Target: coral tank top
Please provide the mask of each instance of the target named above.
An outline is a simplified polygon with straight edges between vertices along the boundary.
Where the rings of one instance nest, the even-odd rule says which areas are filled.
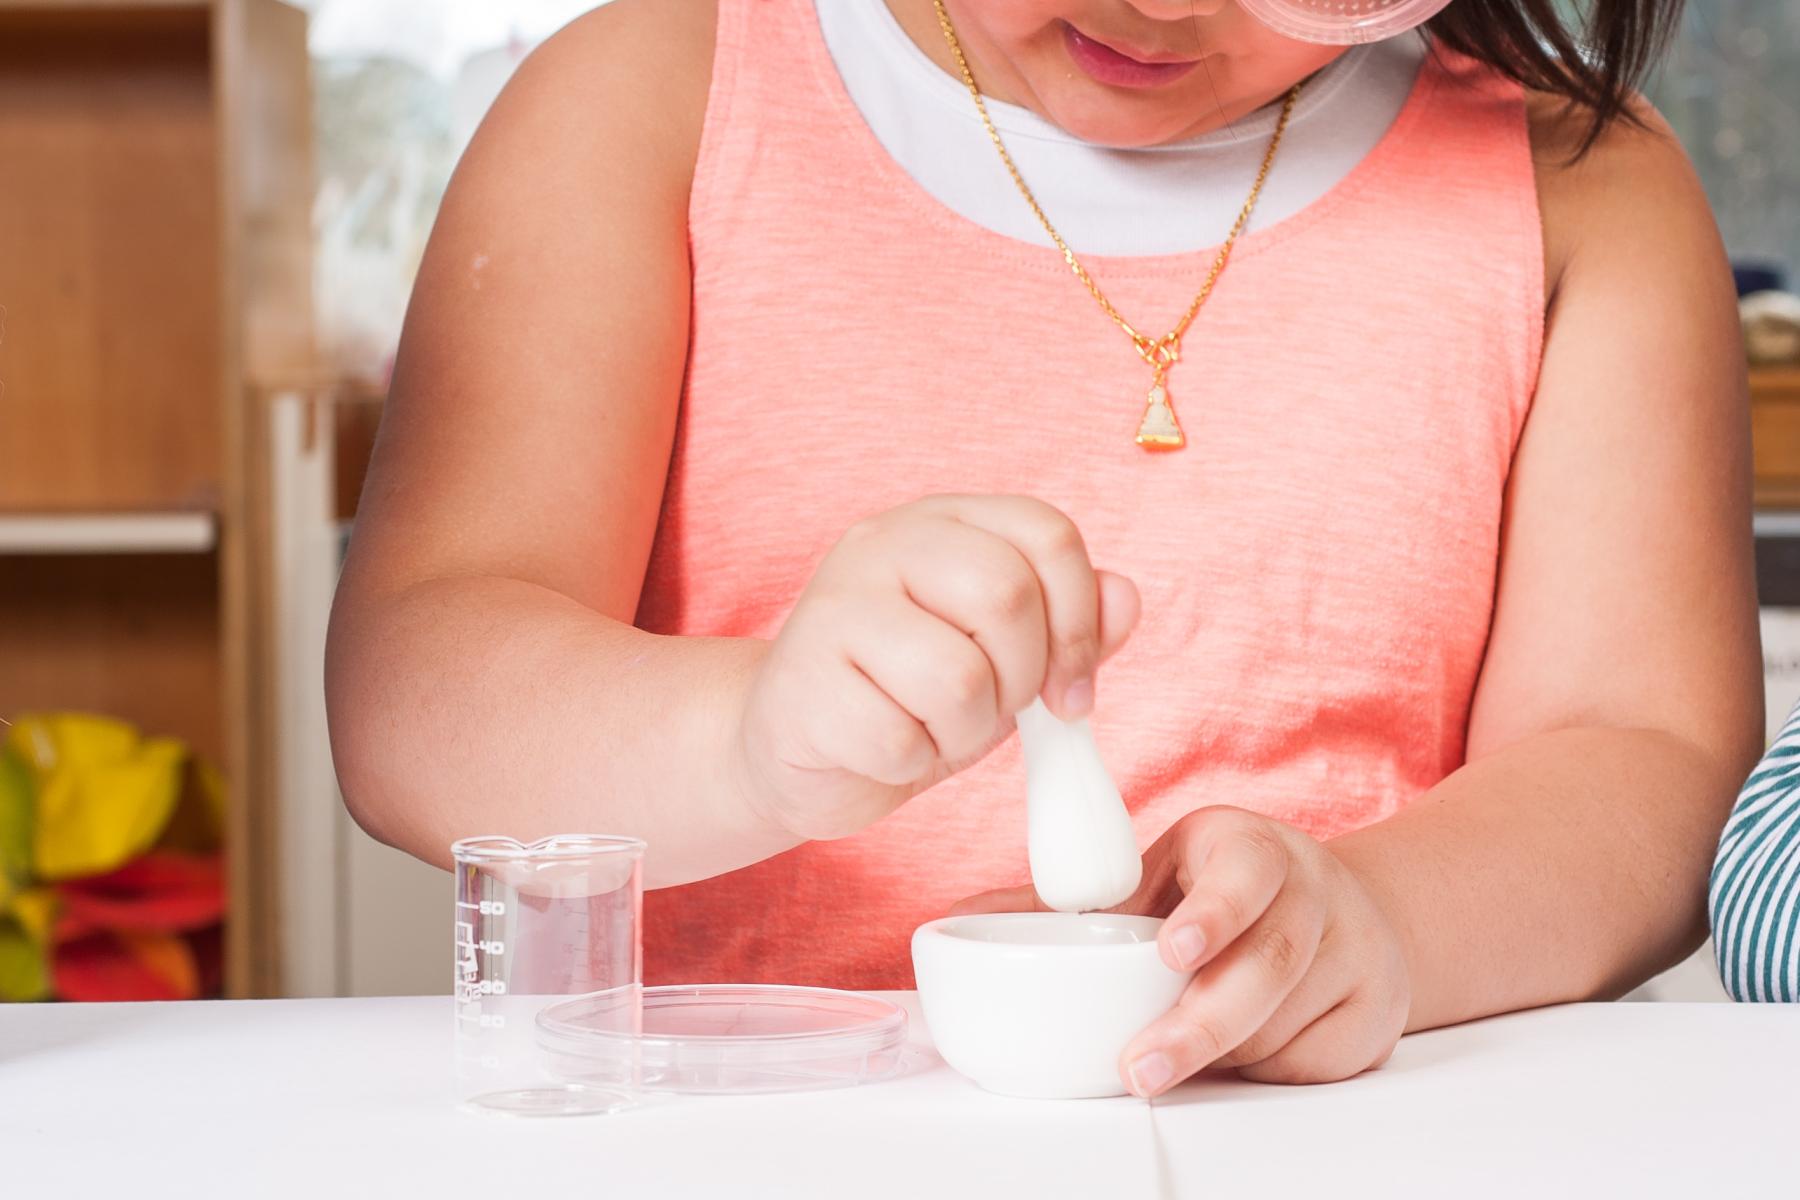
[[[1544,304],[1541,235],[1522,89],[1465,60],[1434,55],[1390,131],[1346,178],[1300,213],[1241,239],[1168,382],[1189,446],[1155,455],[1134,444],[1150,373],[1055,253],[983,229],[936,203],[882,150],[842,86],[808,0],[720,0],[716,58],[689,215],[693,281],[690,355],[674,454],[638,621],[664,634],[772,638],[835,539],[856,519],[932,493],[1029,493],[1061,508],[1079,524],[1097,564],[1132,577],[1144,598],[1141,626],[1100,675],[1095,730],[1145,846],[1185,813],[1209,805],[1240,805],[1326,839],[1391,815],[1463,763],[1467,718],[1491,622],[1505,482],[1538,373]],[[909,932],[969,893],[1027,882],[1022,769],[1016,739],[855,837],[811,844],[726,875],[646,896],[644,946],[647,981],[777,981],[863,988],[910,987]],[[1215,253],[1085,260],[1115,303],[1141,327],[1162,331],[1185,309]]]

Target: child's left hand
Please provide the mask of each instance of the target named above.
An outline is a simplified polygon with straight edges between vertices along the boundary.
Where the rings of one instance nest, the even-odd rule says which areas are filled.
[[[1243,1077],[1265,1082],[1306,1083],[1344,1079],[1385,1062],[1406,1025],[1410,1002],[1409,974],[1400,936],[1358,878],[1320,842],[1275,820],[1235,808],[1216,807],[1190,812],[1145,852],[1143,880],[1137,893],[1116,911],[1168,915],[1158,941],[1163,959],[1177,969],[1201,968],[1175,1008],[1141,1032],[1122,1055],[1121,1075],[1135,1093],[1153,1097],[1205,1067],[1235,1067]],[[956,913],[1043,908],[1031,888],[986,893],[960,903]]]

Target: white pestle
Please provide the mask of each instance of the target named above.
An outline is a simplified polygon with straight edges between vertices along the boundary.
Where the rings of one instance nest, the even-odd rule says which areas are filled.
[[[1078,912],[1108,908],[1129,898],[1140,882],[1141,862],[1130,818],[1118,790],[1102,760],[1086,719],[1066,722],[1052,715],[1039,699],[1016,716],[1025,765],[1028,818],[1028,856],[1033,884],[1044,903],[1057,911]]]

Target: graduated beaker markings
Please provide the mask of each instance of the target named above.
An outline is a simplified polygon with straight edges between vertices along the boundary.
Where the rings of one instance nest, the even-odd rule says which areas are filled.
[[[503,837],[467,839],[452,847],[456,863],[453,951],[457,1075],[462,1098],[505,1111],[539,1111],[565,1082],[549,1076],[532,1032],[537,1011],[559,999],[640,984],[637,922],[641,903],[641,842],[626,838],[566,836],[525,843]]]

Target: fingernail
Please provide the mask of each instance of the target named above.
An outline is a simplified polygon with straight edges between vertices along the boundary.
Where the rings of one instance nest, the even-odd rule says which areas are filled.
[[[1172,1082],[1175,1074],[1173,1064],[1167,1055],[1160,1051],[1155,1051],[1140,1057],[1130,1065],[1129,1072],[1134,1091],[1140,1096],[1148,1098],[1160,1092]]]
[[[1183,970],[1192,969],[1198,964],[1206,949],[1206,940],[1201,930],[1192,924],[1179,927],[1170,934],[1169,942],[1176,959],[1178,967]]]
[[[1083,677],[1070,684],[1064,694],[1063,704],[1067,717],[1072,719],[1086,716],[1093,710],[1095,695],[1094,680],[1090,677]]]

